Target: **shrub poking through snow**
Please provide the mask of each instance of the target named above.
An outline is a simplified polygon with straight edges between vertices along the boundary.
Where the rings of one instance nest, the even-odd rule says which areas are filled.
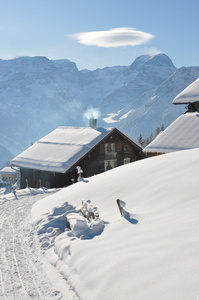
[[[105,225],[103,221],[99,219],[99,213],[97,207],[93,207],[90,200],[82,200],[81,214],[77,213],[71,213],[66,215],[67,221],[71,230],[71,233],[76,237],[82,239],[88,239],[92,238],[96,235],[99,235],[104,229]]]
[[[92,221],[94,219],[99,217],[99,213],[97,207],[93,207],[90,200],[82,200],[82,206],[81,211],[82,215],[90,221]]]
[[[77,213],[71,213],[66,216],[71,230],[69,232],[67,229],[68,236],[70,237],[72,236],[81,239],[92,239],[94,236],[99,235],[101,234],[104,229],[105,225],[103,221],[98,218],[93,219],[90,221],[88,221],[88,219]]]

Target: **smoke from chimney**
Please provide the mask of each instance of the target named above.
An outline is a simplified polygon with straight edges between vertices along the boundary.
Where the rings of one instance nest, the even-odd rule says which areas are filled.
[[[88,108],[84,114],[84,115],[89,121],[89,126],[93,128],[96,128],[97,126],[97,120],[100,116],[100,114],[99,110],[96,109],[91,107],[92,108]]]

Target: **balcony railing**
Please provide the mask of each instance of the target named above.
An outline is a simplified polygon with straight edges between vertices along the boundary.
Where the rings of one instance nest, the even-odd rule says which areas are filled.
[[[117,152],[112,152],[114,153],[105,153],[105,156],[107,160],[110,159],[115,159],[117,156]]]

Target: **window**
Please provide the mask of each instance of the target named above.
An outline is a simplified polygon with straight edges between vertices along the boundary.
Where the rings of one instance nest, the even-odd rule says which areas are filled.
[[[124,153],[129,153],[130,152],[129,145],[124,145],[124,149],[123,147],[124,151]]]
[[[114,160],[105,160],[104,163],[104,167],[105,171],[112,169],[116,167],[117,167],[117,160],[116,159]]]
[[[105,151],[105,146],[106,145],[102,144],[100,146],[100,154],[103,154]]]
[[[121,143],[116,143],[116,152],[121,152],[122,147],[121,149]]]
[[[105,144],[105,154],[115,153],[115,144],[113,143],[109,143]]]
[[[124,158],[124,164],[126,164],[130,163],[130,158]]]

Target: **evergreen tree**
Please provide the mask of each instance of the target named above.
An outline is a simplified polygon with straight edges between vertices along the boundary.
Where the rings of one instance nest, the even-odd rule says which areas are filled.
[[[162,123],[161,127],[157,127],[155,131],[155,133],[151,132],[150,136],[145,139],[144,140],[142,134],[140,134],[137,140],[139,144],[140,144],[144,147],[146,146],[154,140],[160,132],[164,131],[164,126]]]
[[[155,132],[153,140],[154,139],[155,139],[160,132],[161,131],[159,127],[157,127]]]
[[[164,125],[162,123],[161,127],[161,131],[164,131]]]
[[[138,143],[143,146],[144,146],[144,142],[142,134],[140,134],[138,138]]]
[[[149,136],[146,140],[146,144],[147,146],[150,142]]]
[[[151,142],[152,142],[154,138],[152,131],[149,138],[150,143]]]

